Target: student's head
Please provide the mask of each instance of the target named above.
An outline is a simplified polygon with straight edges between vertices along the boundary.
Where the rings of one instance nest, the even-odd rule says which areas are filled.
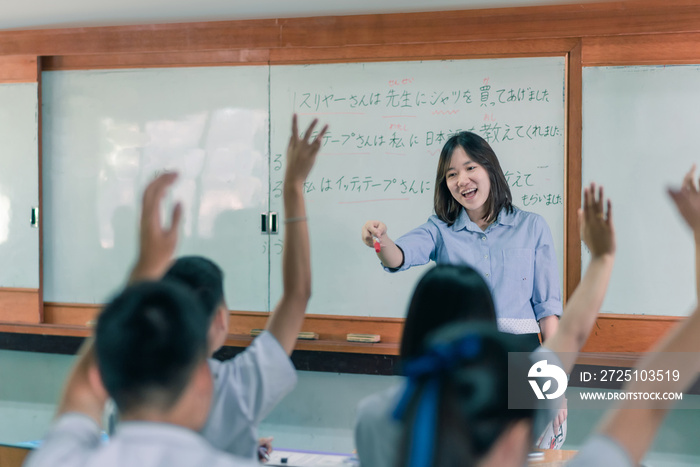
[[[127,288],[109,303],[99,317],[96,328],[95,345],[98,367],[103,384],[125,418],[144,412],[166,414],[179,410],[185,404],[194,415],[185,423],[196,430],[205,423],[212,392],[212,382],[206,359],[207,355],[207,335],[209,324],[198,300],[185,286],[165,281],[140,283]]]
[[[405,369],[409,377],[408,387],[396,410],[396,416],[402,421],[403,435],[399,457],[401,466],[432,466],[449,467],[476,466],[519,467],[523,465],[532,442],[532,427],[535,411],[536,399],[527,382],[527,372],[530,365],[527,352],[511,354],[509,368],[509,353],[523,350],[506,335],[483,323],[462,323],[442,327],[428,337],[426,350],[421,356],[406,362]],[[509,409],[509,398],[518,397],[517,403],[530,409]]]
[[[434,208],[437,217],[450,225],[454,223],[463,207],[467,210],[472,220],[482,219],[490,223],[495,220],[501,210],[505,207],[508,212],[512,211],[512,196],[502,169],[494,151],[484,139],[474,133],[463,131],[450,137],[443,147],[439,158],[435,183]]]
[[[486,321],[495,327],[496,318],[493,300],[489,288],[479,273],[469,266],[463,265],[438,265],[426,272],[419,281],[414,291],[404,325],[400,354],[402,358],[413,358],[422,352],[426,335],[445,324],[469,321]]]
[[[186,256],[177,259],[164,276],[164,280],[176,280],[188,286],[200,300],[202,306],[199,310],[204,313],[210,324],[209,335],[209,353],[212,354],[224,344],[228,331],[228,312],[224,297],[223,284],[223,272],[219,266],[209,259],[199,256]]]

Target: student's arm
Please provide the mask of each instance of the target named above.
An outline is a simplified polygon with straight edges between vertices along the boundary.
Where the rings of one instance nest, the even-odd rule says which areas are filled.
[[[700,360],[687,353],[700,351],[700,311],[696,308],[692,315],[681,323],[635,367],[639,372],[646,370],[656,372],[660,370],[678,370],[679,377],[678,381],[664,381],[663,383],[639,380],[623,386],[623,391],[638,392],[683,392],[693,384],[700,369]],[[600,428],[599,432],[616,441],[627,452],[635,466],[643,459],[666,415],[674,402],[670,400],[633,400],[623,402],[606,416]],[[683,352],[680,357],[672,352]]]
[[[694,236],[696,253],[695,262],[696,284],[696,295],[697,303],[700,304],[700,217],[696,217],[693,212],[694,207],[693,203],[695,203],[699,192],[698,186],[694,178],[694,173],[696,166],[694,163],[691,168],[687,173],[684,178],[681,190],[688,192],[688,200],[681,205],[676,201],[678,208],[682,215],[693,231]],[[671,195],[673,198],[673,191]]]
[[[304,183],[313,166],[324,135],[328,127],[324,127],[312,142],[310,137],[318,120],[313,121],[300,140],[298,132],[296,114],[292,123],[292,132],[287,151],[287,166],[285,175],[283,196],[284,200],[285,221],[284,247],[282,260],[283,274],[283,295],[267,323],[266,328],[278,341],[287,353],[291,354],[295,346],[298,333],[301,329],[307,304],[311,294],[311,273],[309,237],[303,193]]]
[[[84,465],[89,457],[100,445],[100,422],[107,395],[99,378],[91,339],[88,339],[81,349],[76,363],[70,373],[59,403],[56,419],[39,447],[31,452],[25,461],[24,467],[47,467]]]
[[[58,406],[57,417],[69,413],[80,413],[94,420],[96,424],[100,427],[103,412],[108,396],[102,385],[99,375],[93,343],[93,339],[89,338],[82,346],[75,365],[72,369],[67,380]]]
[[[161,175],[152,181],[146,188],[143,195],[140,225],[140,241],[139,256],[136,264],[132,270],[129,279],[129,283],[144,280],[158,280],[163,276],[169,267],[177,244],[179,223],[182,215],[182,207],[179,202],[174,207],[169,228],[163,227],[160,212],[161,203],[168,189],[176,181],[177,173],[169,172]]]
[[[605,205],[602,186],[598,191],[597,197],[595,184],[591,184],[584,192],[583,210],[579,212],[579,220],[581,227],[581,235],[591,254],[591,260],[581,281],[568,301],[561,318],[557,332],[544,342],[544,346],[557,353],[563,364],[564,370],[568,373],[572,370],[577,354],[584,345],[593,326],[604,298],[614,262],[615,248],[615,237],[612,217],[611,202],[607,200],[607,215],[605,211]]]
[[[538,322],[542,336],[542,340],[545,341],[556,333],[559,325],[559,317],[556,315],[551,315],[543,318]]]
[[[631,392],[683,392],[695,381],[700,370],[700,361],[694,353],[700,351],[700,311],[697,307],[691,316],[677,325],[636,367],[639,371],[678,370],[679,377],[677,381],[666,379],[661,383],[648,381],[632,381],[622,389]],[[673,401],[639,400],[635,401],[625,401],[607,415],[599,431],[614,440],[623,447],[636,465],[640,462],[651,444]],[[700,251],[697,240],[700,236],[700,194],[692,178],[693,168],[685,178],[681,191],[669,190],[670,195],[682,216],[693,231],[696,241],[696,265],[700,265]]]
[[[383,222],[375,220],[370,220],[363,225],[361,235],[362,241],[369,247],[374,248],[374,237],[378,239],[381,246],[380,251],[376,253],[378,257],[384,266],[392,269],[399,268],[404,262],[404,253],[393,241],[387,234],[387,227]]]

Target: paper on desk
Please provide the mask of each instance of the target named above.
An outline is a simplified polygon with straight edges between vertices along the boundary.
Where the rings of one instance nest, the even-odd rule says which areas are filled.
[[[288,451],[276,450],[271,453],[269,461],[263,465],[274,467],[345,467],[357,465],[352,458],[347,455],[335,454],[328,454]],[[287,463],[282,463],[283,458],[287,459]]]

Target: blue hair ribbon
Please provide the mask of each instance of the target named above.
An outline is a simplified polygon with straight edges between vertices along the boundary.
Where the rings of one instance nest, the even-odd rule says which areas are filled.
[[[477,357],[481,348],[481,340],[478,334],[468,334],[456,342],[448,344],[439,344],[432,347],[422,356],[407,362],[404,366],[404,371],[408,379],[405,389],[393,413],[393,418],[397,420],[404,419],[409,403],[413,398],[420,381],[425,381],[425,386],[418,402],[411,431],[409,467],[425,467],[431,465],[434,454],[435,437],[437,432],[438,408],[440,389],[440,375],[456,367],[462,360]]]

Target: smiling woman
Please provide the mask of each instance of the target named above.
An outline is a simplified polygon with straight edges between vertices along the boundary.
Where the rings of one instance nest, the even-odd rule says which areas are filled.
[[[448,139],[441,152],[436,175],[434,202],[435,215],[430,217],[426,223],[402,236],[395,244],[388,235],[386,225],[379,221],[368,221],[362,228],[363,241],[373,248],[375,239],[381,244],[377,255],[387,271],[394,272],[425,264],[432,260],[439,264],[467,264],[475,268],[485,279],[494,296],[499,329],[505,332],[522,335],[534,349],[539,343],[537,333],[541,331],[544,339],[555,332],[562,307],[559,277],[552,237],[546,222],[540,215],[520,210],[513,205],[511,192],[495,152],[485,140],[474,133],[463,131]]]

